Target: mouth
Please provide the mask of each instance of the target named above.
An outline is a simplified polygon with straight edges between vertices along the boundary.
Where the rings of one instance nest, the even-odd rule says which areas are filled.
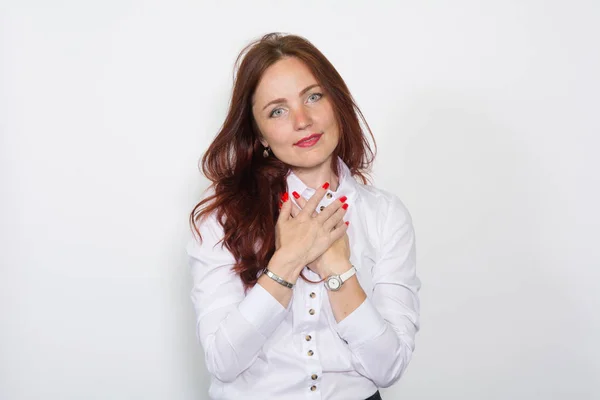
[[[295,146],[304,147],[310,147],[314,145],[318,142],[322,135],[322,132],[321,134],[317,134],[315,133],[302,139],[294,144]]]

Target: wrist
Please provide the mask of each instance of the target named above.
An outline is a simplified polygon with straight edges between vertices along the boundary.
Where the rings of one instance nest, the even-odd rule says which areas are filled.
[[[305,265],[299,260],[295,260],[286,256],[285,254],[278,251],[276,251],[271,258],[268,264],[267,268],[272,272],[291,283],[295,283]]]
[[[342,262],[331,263],[321,270],[322,272],[321,278],[326,278],[333,275],[340,275],[348,271],[352,266],[350,260],[346,260]]]

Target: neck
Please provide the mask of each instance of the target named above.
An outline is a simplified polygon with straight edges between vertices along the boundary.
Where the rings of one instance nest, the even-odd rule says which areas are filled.
[[[339,183],[338,179],[331,168],[331,158],[328,158],[326,161],[311,168],[292,168],[295,175],[307,186],[316,190],[326,182],[329,182],[330,186],[329,190],[333,191],[337,191]]]

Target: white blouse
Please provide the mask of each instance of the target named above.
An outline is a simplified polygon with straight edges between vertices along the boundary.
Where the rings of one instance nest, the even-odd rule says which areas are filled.
[[[186,248],[193,279],[191,294],[197,317],[197,336],[204,349],[206,366],[211,375],[210,398],[228,400],[251,399],[277,399],[296,400],[323,399],[340,400],[367,399],[379,388],[388,387],[398,380],[409,363],[415,344],[415,335],[419,328],[419,305],[418,292],[422,284],[416,274],[415,236],[410,214],[398,197],[389,192],[359,183],[352,177],[346,164],[338,157],[341,172],[337,192],[329,191],[315,211],[344,195],[349,206],[344,220],[351,222],[347,231],[351,248],[350,262],[356,267],[358,280],[368,298],[355,310],[339,323],[335,320],[324,283],[310,284],[299,278],[293,289],[293,296],[286,310],[269,292],[257,284],[244,295],[241,278],[230,270],[235,260],[225,247],[215,245],[223,236],[223,229],[212,214],[198,226],[204,240],[200,245],[192,236]],[[287,177],[288,192],[296,191],[307,199],[315,193],[292,172]],[[304,274],[310,280],[320,280],[319,276],[305,267]]]

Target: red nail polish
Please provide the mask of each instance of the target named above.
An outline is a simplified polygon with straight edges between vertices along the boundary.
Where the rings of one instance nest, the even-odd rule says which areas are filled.
[[[325,182],[323,186],[321,186],[325,189],[328,189],[329,185],[330,186],[329,182]]]
[[[342,197],[338,199],[343,203],[347,200],[347,197],[346,196],[342,196]]]
[[[284,202],[288,201],[289,197],[288,193],[286,191],[282,196],[281,198],[283,202]]]
[[[294,192],[292,193],[295,198],[298,199],[300,198],[300,196],[296,191],[292,191]]]
[[[350,222],[348,221],[347,221],[345,223],[348,227]]]
[[[343,204],[342,207],[345,211],[346,210],[348,209],[348,204]]]

